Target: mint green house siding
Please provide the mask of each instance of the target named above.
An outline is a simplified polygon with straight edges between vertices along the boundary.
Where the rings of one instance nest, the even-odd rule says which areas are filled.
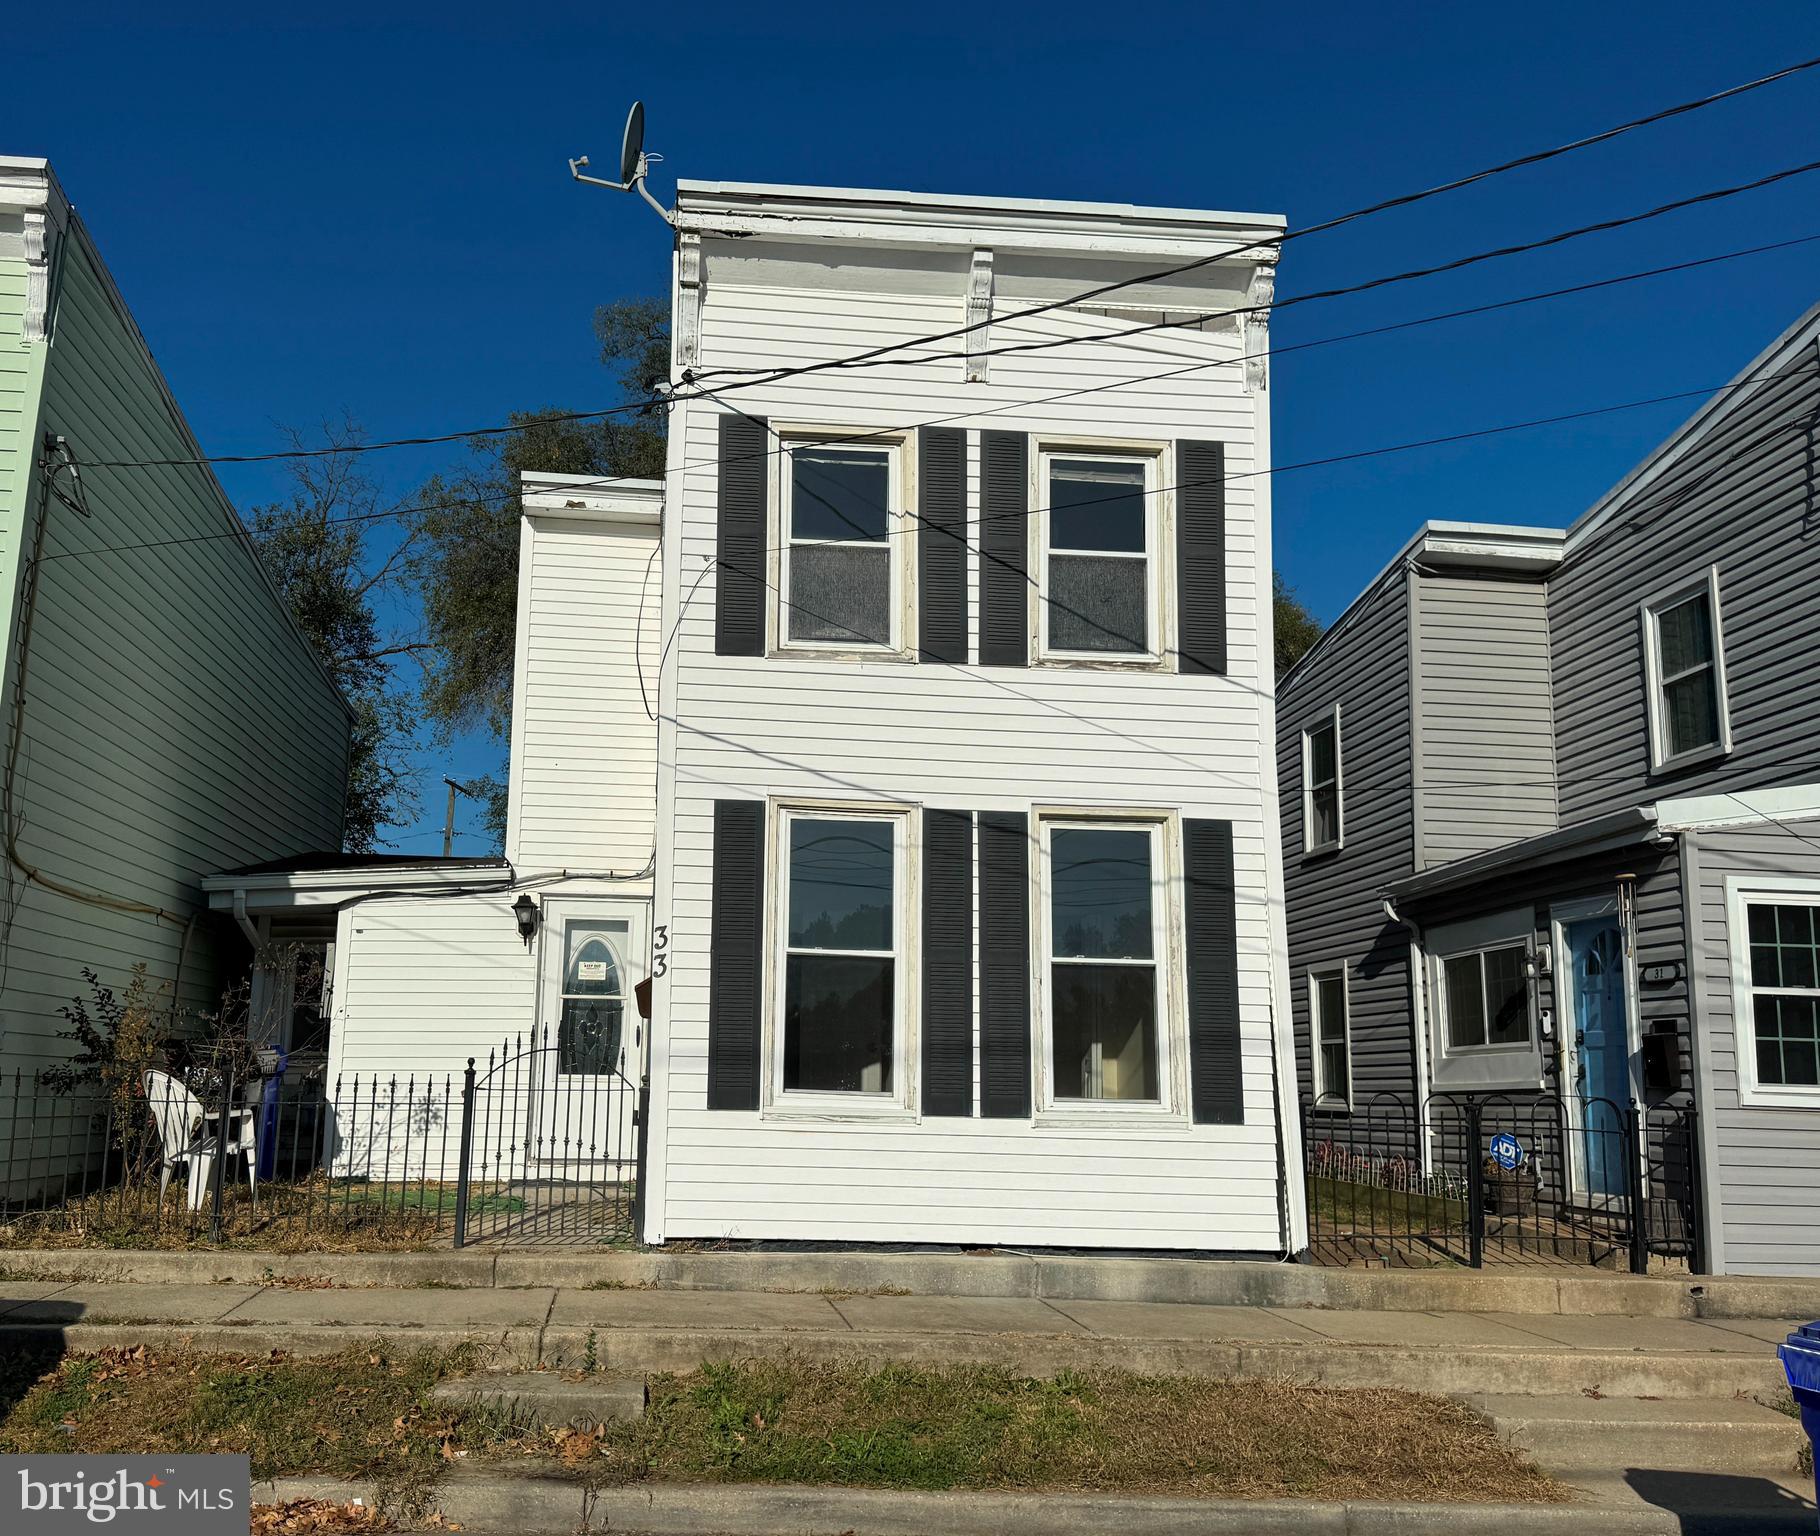
[[[10,782],[15,854],[3,857],[8,912],[0,931],[0,1072],[65,1055],[57,1010],[82,989],[85,966],[118,989],[138,961],[194,1005],[211,1005],[246,959],[238,929],[207,913],[199,878],[220,869],[340,846],[350,720],[342,698],[288,615],[208,468],[104,468],[104,461],[193,458],[199,451],[90,236],[48,184],[53,251],[40,270],[45,338],[31,340],[29,255],[0,238],[0,613],[6,616],[4,736],[17,750]],[[46,434],[64,439],[80,468],[80,510],[43,494],[37,462]],[[35,595],[30,575],[34,546],[41,552]],[[23,715],[14,713],[24,657]],[[0,196],[7,171],[29,163],[0,161]]]

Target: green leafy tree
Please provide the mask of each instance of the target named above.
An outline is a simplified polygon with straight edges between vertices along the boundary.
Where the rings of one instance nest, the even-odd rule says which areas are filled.
[[[603,363],[615,368],[624,400],[649,408],[616,416],[579,420],[556,408],[511,415],[511,432],[473,440],[471,462],[462,472],[434,479],[422,491],[409,567],[421,599],[430,652],[423,690],[423,712],[443,741],[462,731],[485,730],[503,749],[509,739],[516,627],[521,475],[525,471],[658,479],[664,472],[667,421],[657,394],[669,371],[668,305],[656,299],[629,299],[600,307],[593,321]],[[504,840],[504,784],[491,775],[466,786],[488,809],[487,822],[496,840]]]
[[[1297,597],[1280,572],[1273,572],[1273,593],[1275,672],[1279,679],[1288,672],[1322,635],[1323,628],[1310,611]]]
[[[410,691],[397,679],[397,664],[427,651],[427,642],[389,634],[374,607],[381,595],[401,581],[414,535],[411,530],[383,554],[370,547],[371,530],[390,523],[385,514],[395,509],[361,468],[358,428],[345,424],[324,430],[331,454],[292,461],[293,487],[285,499],[252,509],[248,524],[261,557],[292,614],[349,700],[354,713],[344,834],[345,850],[368,853],[381,844],[380,828],[408,821],[416,806],[407,753],[415,724]]]

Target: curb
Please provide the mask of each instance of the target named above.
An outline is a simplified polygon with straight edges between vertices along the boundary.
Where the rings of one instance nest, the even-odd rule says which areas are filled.
[[[1792,1278],[1630,1276],[1566,1269],[1555,1272],[1356,1270],[1232,1260],[1045,1255],[837,1252],[670,1253],[576,1250],[456,1251],[374,1254],[283,1254],[236,1250],[179,1251],[0,1249],[0,1275],[18,1279],[145,1283],[255,1283],[310,1278],[348,1286],[490,1288],[595,1286],[674,1290],[901,1291],[916,1295],[1165,1302],[1358,1310],[1487,1312],[1713,1319],[1820,1316],[1820,1280]]]
[[[1590,1527],[1617,1536],[1666,1536],[1683,1531],[1682,1518],[1668,1510],[1532,1504],[1325,1502],[1282,1500],[1237,1501],[1103,1495],[936,1493],[762,1485],[641,1484],[600,1490],[588,1501],[581,1483],[543,1473],[513,1478],[451,1477],[432,1496],[437,1513],[478,1536],[492,1531],[520,1536],[566,1536],[585,1531],[671,1536],[800,1536],[812,1532],[841,1532],[853,1536],[1070,1536],[1116,1530],[1123,1536],[1178,1536],[1185,1531],[1270,1536],[1456,1536],[1466,1530],[1496,1531],[1501,1536],[1583,1536]],[[373,1499],[371,1487],[309,1479],[285,1479],[254,1486],[254,1499],[263,1502],[296,1498]]]

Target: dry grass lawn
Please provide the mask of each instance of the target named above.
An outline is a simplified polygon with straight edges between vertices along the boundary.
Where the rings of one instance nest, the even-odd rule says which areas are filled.
[[[156,1356],[145,1349],[0,1365],[0,1452],[246,1451],[257,1477],[316,1474],[378,1481],[391,1508],[423,1510],[437,1477],[452,1463],[560,1461],[588,1482],[739,1481],[917,1489],[1083,1490],[1228,1498],[1555,1501],[1567,1496],[1460,1404],[1415,1393],[1092,1373],[1035,1381],[993,1369],[827,1366],[789,1360],[709,1365],[688,1374],[653,1378],[646,1418],[587,1431],[541,1429],[485,1408],[465,1409],[430,1398],[435,1382],[473,1366],[461,1352],[394,1355],[377,1346],[331,1357]]]

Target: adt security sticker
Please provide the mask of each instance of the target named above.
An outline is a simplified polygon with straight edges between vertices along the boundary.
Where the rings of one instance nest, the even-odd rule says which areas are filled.
[[[1524,1160],[1524,1152],[1519,1140],[1509,1133],[1500,1133],[1492,1139],[1489,1149],[1490,1156],[1501,1168],[1514,1171]]]

